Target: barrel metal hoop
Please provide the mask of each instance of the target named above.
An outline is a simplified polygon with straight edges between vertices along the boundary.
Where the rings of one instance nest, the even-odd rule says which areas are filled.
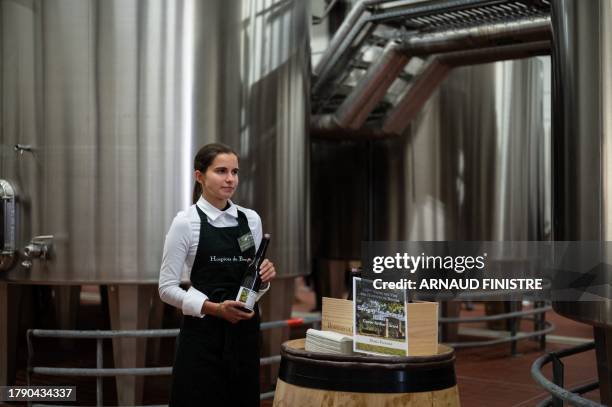
[[[423,364],[422,369],[415,366],[393,369],[391,365],[384,369],[377,369],[370,366],[366,363],[358,364],[351,363],[342,365],[337,363],[313,363],[307,359],[283,356],[279,372],[279,379],[289,384],[302,387],[333,391],[367,393],[407,393],[428,392],[442,390],[456,386],[456,380],[453,359],[447,363]]]

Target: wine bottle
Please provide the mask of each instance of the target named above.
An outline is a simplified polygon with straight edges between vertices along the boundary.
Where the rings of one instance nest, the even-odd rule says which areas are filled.
[[[350,270],[350,274],[348,291],[348,295],[347,300],[353,300],[353,282],[354,278],[361,278],[362,272],[362,268],[360,267],[351,267]]]
[[[259,290],[261,286],[262,282],[259,272],[261,263],[263,262],[270,239],[270,234],[265,234],[254,258],[249,265],[246,273],[244,277],[237,295],[236,300],[243,303],[246,310],[253,311]]]

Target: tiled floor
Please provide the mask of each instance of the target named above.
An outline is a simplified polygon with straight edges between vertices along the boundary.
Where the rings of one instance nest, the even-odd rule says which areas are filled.
[[[466,407],[473,406],[532,406],[547,396],[543,389],[536,384],[531,377],[530,371],[533,361],[542,354],[534,342],[522,341],[519,346],[519,355],[511,356],[507,345],[498,345],[493,347],[483,348],[462,349],[457,351],[456,371],[462,406]],[[566,385],[571,387],[596,380],[596,368],[594,351],[574,356],[564,360],[566,368]],[[567,346],[547,342],[546,351],[559,350]],[[597,393],[587,395],[594,400],[599,400]],[[550,378],[550,370],[547,366],[545,373]]]
[[[545,393],[531,378],[530,369],[534,360],[542,354],[535,342],[524,340],[519,343],[517,356],[511,356],[509,344],[467,349],[459,349],[456,353],[456,371],[462,407],[532,406],[545,397]],[[69,366],[91,366],[95,364],[93,354],[95,347],[94,343],[83,343],[75,349],[57,352],[58,344],[50,342],[41,346],[38,353],[39,363]],[[570,346],[567,337],[592,339],[592,331],[591,327],[566,319],[550,311],[546,317],[557,325],[557,329],[550,337],[546,347],[547,351],[557,350]],[[594,351],[565,359],[566,369],[566,385],[573,386],[597,379]],[[169,377],[149,377],[145,383],[145,404],[166,403],[169,386]],[[93,301],[86,301],[79,314],[80,328],[87,329],[99,327],[101,315],[99,306]],[[78,388],[79,404],[93,405],[95,398],[95,381],[91,379],[81,379],[77,381]],[[296,288],[296,311],[308,311],[315,302],[312,293],[304,286]],[[168,365],[172,363],[173,340],[163,340],[159,365]],[[113,378],[104,380],[105,405],[116,405],[116,392]],[[34,384],[66,384],[75,383],[75,378],[61,379],[37,376]],[[110,343],[106,343],[105,352],[105,367],[112,367]],[[18,383],[25,384],[25,372],[22,368],[18,373]],[[476,304],[476,310],[465,313],[480,314],[484,313],[482,304]],[[464,327],[473,330],[487,328],[481,325],[471,324]],[[596,390],[587,395],[593,400],[600,400]],[[272,401],[264,401],[261,406],[270,406]],[[461,340],[474,340],[472,337],[462,336]],[[25,363],[23,348],[20,362]],[[302,335],[298,331],[294,335]]]

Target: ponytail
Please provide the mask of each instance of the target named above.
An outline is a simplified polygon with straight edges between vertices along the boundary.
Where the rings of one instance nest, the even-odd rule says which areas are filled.
[[[196,204],[202,194],[202,187],[200,183],[196,180],[194,183],[192,199],[193,199],[193,204]]]

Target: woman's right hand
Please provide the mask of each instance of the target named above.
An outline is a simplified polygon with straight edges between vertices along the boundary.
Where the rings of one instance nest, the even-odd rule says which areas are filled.
[[[254,312],[247,312],[243,309],[244,304],[240,302],[231,300],[226,300],[219,304],[217,316],[226,320],[234,324],[242,320],[246,320],[251,318],[254,316]]]

